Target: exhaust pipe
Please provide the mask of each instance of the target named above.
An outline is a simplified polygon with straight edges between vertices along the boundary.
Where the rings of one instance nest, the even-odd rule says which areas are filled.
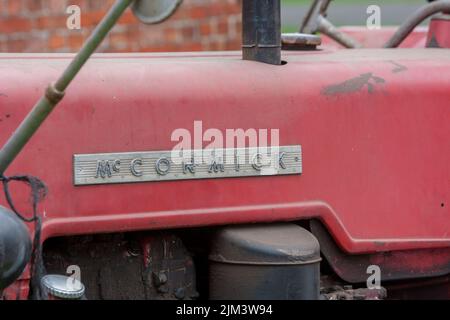
[[[243,0],[242,10],[243,30],[243,60],[257,61],[274,65],[281,65],[281,19],[280,0]]]

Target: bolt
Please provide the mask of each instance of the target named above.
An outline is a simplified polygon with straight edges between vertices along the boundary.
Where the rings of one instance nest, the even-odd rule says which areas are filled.
[[[180,300],[184,299],[185,297],[185,288],[179,288],[175,290],[175,297]]]
[[[165,272],[158,272],[160,273],[153,272],[152,275],[153,281],[155,286],[158,287],[159,287],[164,284],[167,283],[168,279],[168,278]]]

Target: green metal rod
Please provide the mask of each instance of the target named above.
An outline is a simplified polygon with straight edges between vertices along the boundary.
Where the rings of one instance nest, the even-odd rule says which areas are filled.
[[[116,2],[85,43],[79,52],[54,85],[50,84],[45,93],[36,104],[12,135],[0,151],[0,174],[3,174],[23,148],[63,97],[66,89],[89,58],[92,55],[121,16],[134,0],[117,0]]]

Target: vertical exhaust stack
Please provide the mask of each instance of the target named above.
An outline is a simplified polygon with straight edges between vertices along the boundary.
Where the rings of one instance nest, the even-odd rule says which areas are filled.
[[[276,65],[281,65],[281,21],[280,0],[243,0],[242,12],[243,24],[243,60],[249,60],[256,61]]]

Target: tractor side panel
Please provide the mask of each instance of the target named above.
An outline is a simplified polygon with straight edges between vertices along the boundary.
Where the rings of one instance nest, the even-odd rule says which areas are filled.
[[[44,215],[43,238],[76,234],[158,229],[254,222],[288,221],[316,217],[324,223],[341,249],[350,253],[365,253],[394,250],[450,247],[450,57],[447,51],[432,49],[366,50],[284,54],[287,65],[277,66],[241,61],[239,53],[156,55],[142,54],[98,55],[89,62],[69,89],[65,98],[10,168],[6,174],[30,174],[40,177],[48,184],[50,194],[40,208]],[[193,133],[194,121],[201,121],[204,131],[214,127],[225,133],[227,129],[279,129],[280,145],[301,145],[303,149],[303,175],[270,176],[83,186],[73,186],[73,154],[170,150],[179,142],[170,140],[175,129],[184,128]],[[0,143],[4,143],[42,93],[47,84],[54,79],[71,60],[66,55],[2,55],[0,59]],[[17,186],[14,196],[22,209],[27,208],[28,193]]]

